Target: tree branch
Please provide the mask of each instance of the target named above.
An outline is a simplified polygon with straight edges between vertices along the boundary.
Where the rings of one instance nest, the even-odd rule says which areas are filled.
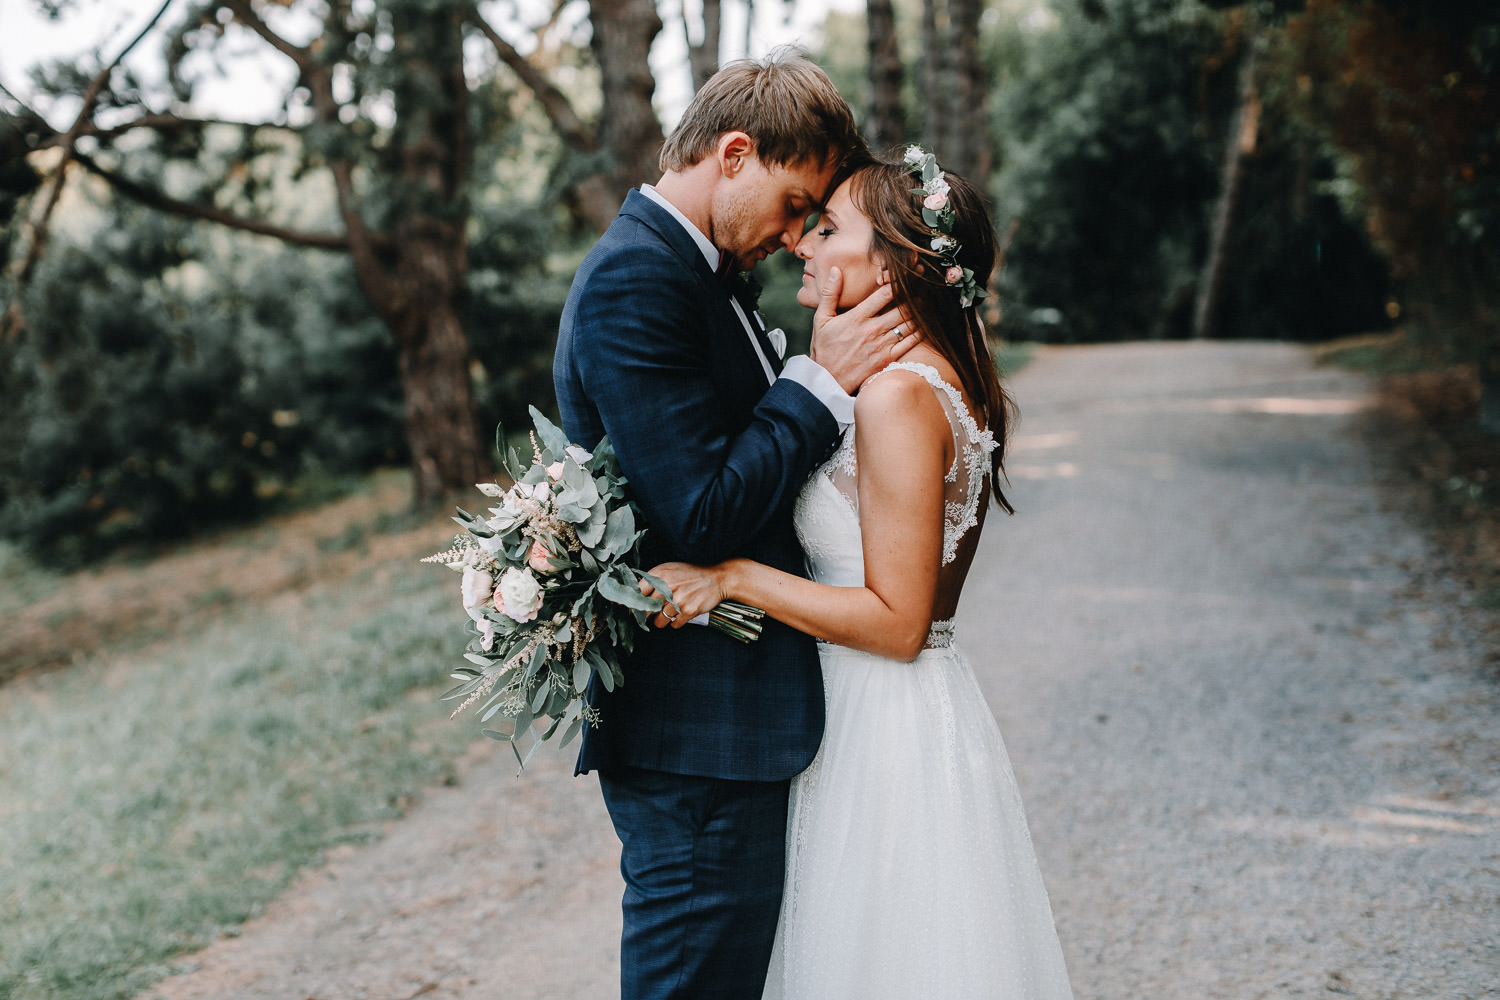
[[[567,97],[493,28],[476,8],[472,8],[468,19],[491,43],[499,57],[534,95],[563,141],[576,152],[593,152],[597,145],[594,133],[578,116]]]
[[[76,161],[109,183],[113,189],[146,206],[174,214],[217,223],[232,228],[278,239],[292,245],[329,250],[349,251],[352,242],[347,236],[303,232],[242,216],[209,205],[178,199],[126,177],[98,163],[85,154],[75,153]]]
[[[6,340],[14,339],[25,326],[20,304],[23,290],[46,245],[51,217],[61,196],[69,161],[76,157],[76,142],[92,115],[95,103],[116,68],[124,58],[157,24],[174,1],[164,0],[149,21],[91,81],[82,98],[82,105],[77,117],[59,142],[64,152],[47,179],[48,191],[41,208],[30,225],[30,240],[26,255],[15,272],[13,295],[1,322]]]
[[[162,131],[220,125],[243,129],[258,129],[267,128],[292,131],[297,131],[294,127],[270,122],[238,122],[220,119],[205,119],[185,117],[168,113],[151,113],[115,126],[101,127],[92,123],[85,125],[79,134],[79,138],[87,137],[105,140],[114,138],[140,128],[146,128]],[[36,149],[55,148],[63,143],[64,136],[54,135],[37,144]]]
[[[302,82],[308,87],[319,122],[333,128],[343,127],[338,115],[339,105],[333,93],[331,68],[319,61],[311,49],[297,46],[276,34],[251,6],[249,0],[224,0],[225,4],[239,20],[298,66]],[[349,251],[354,259],[356,269],[364,273],[379,273],[384,269],[377,251],[389,245],[389,240],[382,234],[369,232],[356,208],[353,187],[353,167],[346,156],[329,157],[328,165],[334,180],[338,206],[348,234],[341,238],[338,247]],[[373,286],[366,291],[379,310],[379,288]],[[334,5],[331,16],[337,16],[340,6]]]
[[[225,0],[225,6],[233,12],[236,18],[248,27],[279,52],[291,59],[305,76],[315,73],[319,68],[316,58],[310,49],[293,44],[274,32],[269,26],[253,9],[247,0]]]

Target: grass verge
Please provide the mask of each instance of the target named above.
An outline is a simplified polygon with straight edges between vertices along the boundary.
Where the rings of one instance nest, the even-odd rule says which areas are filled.
[[[1484,432],[1478,425],[1480,391],[1478,374],[1474,366],[1438,364],[1425,357],[1417,346],[1399,332],[1336,341],[1319,348],[1319,360],[1372,375],[1379,381],[1381,406],[1369,428],[1375,447],[1390,458],[1397,481],[1418,506],[1421,517],[1432,526],[1454,572],[1461,576],[1484,615],[1495,666],[1500,669],[1500,608],[1500,435]]]
[[[473,726],[449,721],[435,697],[444,687],[458,632],[451,575],[414,561],[446,539],[439,521],[396,542],[410,551],[375,553],[336,580],[280,592],[261,603],[220,603],[196,625],[126,648],[102,648],[63,670],[33,671],[0,688],[0,832],[0,996],[20,1000],[124,1000],[170,972],[174,957],[203,946],[253,915],[307,865],[335,845],[372,839],[425,787],[447,779],[463,747],[477,737]],[[7,556],[6,575],[26,582],[40,598],[68,584],[25,569]],[[243,557],[244,538],[230,534],[214,543],[218,558],[231,563]],[[196,608],[187,594],[160,595],[187,613]]]

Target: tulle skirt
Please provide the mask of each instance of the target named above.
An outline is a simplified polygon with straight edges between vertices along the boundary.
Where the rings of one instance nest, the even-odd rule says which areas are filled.
[[[968,663],[955,647],[926,650],[910,664],[821,644],[828,719],[821,749],[809,769],[793,781],[787,838],[788,854],[784,897],[764,1000],[909,1000],[915,998],[1033,1000],[1070,1000],[1071,993],[1053,920],[1004,743]]]

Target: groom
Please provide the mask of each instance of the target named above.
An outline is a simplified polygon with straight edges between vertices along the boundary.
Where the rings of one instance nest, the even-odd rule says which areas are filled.
[[[562,317],[553,378],[568,438],[589,447],[607,432],[648,525],[642,565],[676,559],[703,564],[743,555],[791,572],[805,572],[790,513],[801,486],[853,418],[852,391],[899,352],[893,330],[900,318],[884,288],[845,314],[833,315],[836,289],[828,289],[815,322],[812,357],[793,357],[785,366],[736,277],[779,248],[791,249],[847,164],[866,154],[848,107],[821,70],[799,54],[783,51],[763,60],[728,64],[702,87],[663,147],[661,180],[629,193],[619,216],[578,268]],[[590,690],[602,720],[585,731],[577,772],[595,771],[621,843],[625,888],[621,967],[623,998],[760,998],[781,900],[789,779],[810,764],[823,734],[822,682],[813,640],[767,618],[761,639],[745,646],[710,628],[663,629],[640,636],[616,691]]]

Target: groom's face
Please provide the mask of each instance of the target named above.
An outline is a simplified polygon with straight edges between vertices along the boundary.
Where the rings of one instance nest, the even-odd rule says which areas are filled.
[[[723,182],[715,193],[709,237],[716,246],[734,256],[742,270],[748,270],[777,250],[794,248],[802,234],[805,221],[821,202],[831,183],[835,168],[832,158],[826,163],[811,161],[781,166],[765,164],[748,151],[726,170]]]

